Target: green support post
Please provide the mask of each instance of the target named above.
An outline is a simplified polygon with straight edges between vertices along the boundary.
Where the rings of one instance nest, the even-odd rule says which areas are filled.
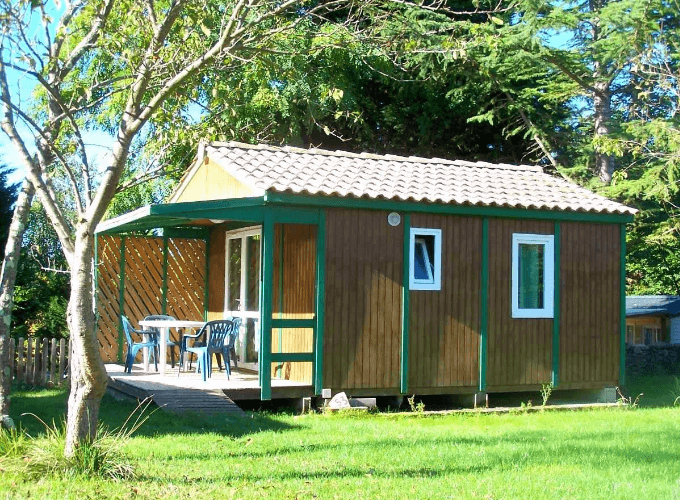
[[[403,232],[403,267],[402,271],[403,275],[402,280],[402,311],[401,342],[400,393],[404,394],[408,393],[409,347],[409,298],[410,246],[410,214],[405,214],[403,218],[404,229]]]
[[[559,358],[560,354],[559,350],[560,342],[559,336],[560,330],[560,271],[561,249],[561,226],[559,221],[556,221],[554,229],[554,304],[553,325],[552,348],[552,375],[551,382],[553,387],[557,387],[559,382]]]
[[[124,314],[124,303],[125,271],[125,242],[126,236],[121,236],[121,247],[119,271],[119,321],[118,344],[118,361],[119,363],[123,361],[123,351],[124,335],[123,330],[122,317]]]
[[[621,249],[620,262],[620,367],[619,384],[623,386],[626,382],[626,224],[620,224],[620,245]]]
[[[480,320],[479,362],[479,391],[484,392],[486,388],[487,354],[488,318],[488,300],[489,278],[489,269],[488,218],[484,217],[482,221],[481,263]]]
[[[168,272],[168,238],[164,233],[163,242],[163,263],[162,274],[163,272],[162,281],[162,292],[161,314],[166,316],[167,312],[167,296],[168,288],[167,284]]]
[[[319,217],[317,229],[317,240],[316,257],[317,265],[316,288],[316,315],[314,357],[314,386],[316,395],[320,395],[322,391],[323,379],[323,351],[324,329],[325,305],[325,292],[326,224],[326,214],[325,209],[319,209]]]
[[[272,356],[271,347],[272,323],[273,257],[274,247],[275,243],[274,238],[274,222],[273,215],[269,211],[265,212],[262,235],[263,237],[262,267],[263,271],[262,278],[262,286],[260,344],[260,374],[261,400],[271,400],[271,360]]]
[[[284,242],[285,228],[283,224],[281,224],[279,254],[279,302],[278,300],[279,311],[278,318],[283,319],[283,308],[284,300],[283,296],[284,292]],[[278,327],[278,352],[282,354],[283,327]],[[277,366],[277,377],[281,378],[282,367],[282,363]]]

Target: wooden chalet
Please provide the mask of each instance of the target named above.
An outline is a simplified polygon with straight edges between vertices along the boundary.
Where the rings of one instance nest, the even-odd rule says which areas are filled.
[[[255,382],[261,400],[285,396],[285,391],[271,392],[282,381],[308,385],[310,394],[321,395],[323,389],[359,396],[414,394],[464,394],[536,390],[549,383],[560,389],[596,389],[624,384],[625,328],[625,227],[636,211],[543,171],[540,167],[312,150],[231,143],[202,144],[196,159],[167,204],[148,206],[100,224],[97,238],[98,330],[103,358],[111,363],[122,359],[121,311],[135,321],[148,314],[168,313],[180,319],[213,319],[240,316],[245,321],[236,347],[240,365],[258,373]]]

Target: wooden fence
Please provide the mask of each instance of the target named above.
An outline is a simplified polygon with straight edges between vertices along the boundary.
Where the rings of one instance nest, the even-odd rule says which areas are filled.
[[[70,351],[70,343],[64,339],[32,338],[25,339],[20,337],[19,339],[9,339],[9,365],[13,380],[34,385],[49,386],[61,386],[69,379],[70,373],[69,355]]]

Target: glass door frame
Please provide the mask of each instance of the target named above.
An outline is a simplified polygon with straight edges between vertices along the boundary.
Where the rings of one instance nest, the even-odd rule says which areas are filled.
[[[261,267],[263,251],[262,238],[262,225],[257,225],[226,232],[225,243],[225,288],[223,314],[223,318],[236,317],[242,318],[243,322],[237,340],[237,352],[242,355],[245,344],[247,328],[246,322],[250,319],[254,320],[256,329],[255,336],[258,347],[258,359],[261,354],[259,329],[261,293],[258,293],[257,304],[257,309],[253,311],[245,310],[248,300],[247,293],[248,251],[247,238],[253,236],[260,236],[260,266],[257,266],[258,282],[261,282]],[[229,309],[230,299],[230,275],[229,250],[230,240],[241,239],[240,295],[238,310]],[[259,362],[249,363],[244,362],[245,357],[241,355],[242,361],[239,362],[239,366],[253,371],[259,371]]]

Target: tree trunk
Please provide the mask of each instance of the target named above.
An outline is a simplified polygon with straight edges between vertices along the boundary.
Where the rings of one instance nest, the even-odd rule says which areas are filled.
[[[595,137],[609,135],[610,131],[609,123],[611,118],[611,94],[608,83],[596,82],[594,85],[596,91],[593,96],[594,108],[594,131]],[[607,185],[611,182],[614,169],[614,165],[613,158],[609,155],[595,151],[595,164],[600,180]]]
[[[1,424],[6,427],[13,427],[13,423],[9,415],[9,400],[11,375],[9,371],[8,345],[16,277],[20,259],[21,246],[35,190],[32,184],[26,179],[23,184],[15,205],[0,273],[0,332],[0,414]]]
[[[71,389],[68,404],[67,429],[65,455],[71,457],[81,442],[91,441],[96,435],[98,416],[101,399],[106,391],[107,377],[104,364],[100,356],[98,343],[95,333],[95,323],[93,307],[92,280],[94,237],[82,222],[76,230],[76,237],[71,268],[71,294],[68,310],[68,321],[72,348],[71,365]]]
[[[9,414],[9,401],[11,377],[12,374],[9,361],[9,337],[5,335],[0,335],[0,421],[0,427],[8,429],[14,429],[15,425]]]

